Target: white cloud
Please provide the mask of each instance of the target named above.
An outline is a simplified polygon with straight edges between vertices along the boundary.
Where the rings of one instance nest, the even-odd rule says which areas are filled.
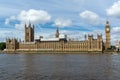
[[[115,2],[111,7],[106,10],[108,15],[110,16],[114,16],[115,17],[120,18],[120,0],[116,2]]]
[[[119,33],[114,33],[116,34],[112,34],[111,37],[111,44],[112,42],[113,46],[118,39],[120,42],[120,37]]]
[[[33,23],[44,23],[48,22],[51,18],[51,17],[46,11],[42,10],[37,10],[31,9],[27,11],[21,11],[21,13],[17,16],[18,20],[22,21],[23,22],[29,21],[29,20]]]
[[[79,14],[81,18],[91,24],[96,25],[100,23],[100,19],[98,15],[95,13],[91,11],[85,10],[85,11]]]
[[[112,29],[112,33],[120,33],[120,27],[113,27]]]
[[[20,12],[21,13],[16,16],[13,16],[9,18],[6,19],[5,24],[10,24],[8,23],[12,20],[16,20],[20,21],[20,24],[15,24],[15,28],[18,28],[18,29],[23,28],[23,24],[27,23],[28,25],[29,21],[34,24],[43,24],[49,21],[50,21],[51,17],[46,11],[42,10],[39,10],[31,9],[27,11],[24,10]],[[20,27],[21,28],[19,28],[19,27]]]
[[[11,17],[6,19],[5,22],[6,25],[9,25],[10,21],[17,19],[14,17],[16,16],[11,16]]]
[[[21,24],[15,24],[15,28],[20,30],[24,29],[25,24],[23,23],[19,23]]]
[[[68,19],[58,18],[54,21],[54,25],[60,27],[68,27],[72,25],[72,21]]]
[[[14,29],[9,29],[9,30],[5,28],[0,28],[0,41],[4,41],[5,43],[6,38],[16,38],[24,40],[24,35],[23,31],[18,30]],[[19,33],[19,37],[18,35]]]

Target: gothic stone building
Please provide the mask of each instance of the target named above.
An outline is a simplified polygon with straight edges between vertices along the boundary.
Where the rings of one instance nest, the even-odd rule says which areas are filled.
[[[65,35],[60,35],[59,33],[58,26],[57,28],[55,36],[55,38],[50,38],[46,39],[44,38],[34,39],[34,24],[32,27],[31,22],[28,26],[28,28],[25,24],[25,41],[23,42],[19,41],[19,43],[17,39],[6,39],[6,50],[9,51],[77,51],[79,52],[84,51],[88,52],[89,51],[103,51],[105,46],[105,49],[110,48],[110,26],[108,21],[106,21],[105,30],[106,37],[106,41],[104,44],[102,37],[102,35],[97,35],[97,38],[95,39],[94,40],[93,35],[90,35],[86,36],[85,34],[85,40],[83,41],[75,41],[67,40],[67,36]]]

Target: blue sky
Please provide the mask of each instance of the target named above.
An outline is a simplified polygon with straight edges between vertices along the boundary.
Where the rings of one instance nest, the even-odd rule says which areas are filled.
[[[25,22],[27,25],[30,19],[31,23],[35,25],[35,37],[39,36],[40,35],[45,37],[49,37],[54,36],[56,28],[56,26],[58,26],[60,30],[60,33],[68,34],[68,38],[76,38],[74,39],[80,38],[82,41],[84,34],[93,34],[102,33],[103,35],[103,39],[105,39],[104,34],[105,23],[108,16],[108,20],[110,21],[111,29],[111,38],[112,44],[114,44],[116,40],[120,40],[120,35],[119,37],[120,29],[120,1],[118,0],[17,0],[13,1],[7,0],[0,0],[0,12],[1,10],[0,17],[0,25],[1,23],[0,30],[0,41],[5,41],[5,39],[9,37],[14,38],[14,37],[21,38],[23,41],[24,39],[24,26]]]

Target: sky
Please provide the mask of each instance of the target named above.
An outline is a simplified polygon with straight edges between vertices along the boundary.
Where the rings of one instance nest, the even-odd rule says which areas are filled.
[[[95,37],[95,39],[97,34],[101,34],[103,35],[103,39],[105,42],[105,26],[106,20],[109,20],[111,29],[111,43],[114,45],[116,41],[116,40],[120,40],[120,0],[13,0],[15,1],[7,0],[0,0],[0,42],[4,42],[6,39],[7,38],[16,38],[24,40],[24,25],[26,24],[28,25],[30,21],[35,27],[35,38],[42,36],[46,38],[55,36],[56,27],[59,27],[60,34],[66,34],[68,38],[71,38],[75,40],[82,40],[84,39],[84,35],[93,34],[94,34]]]

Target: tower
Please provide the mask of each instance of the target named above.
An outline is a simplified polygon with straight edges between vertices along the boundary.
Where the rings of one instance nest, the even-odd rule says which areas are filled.
[[[56,38],[59,38],[59,31],[57,26],[56,35],[55,33]]]
[[[111,48],[109,47],[111,46],[110,39],[110,25],[108,19],[106,22],[105,29],[106,41],[105,45],[105,49]]]
[[[97,34],[97,49],[102,50],[103,50],[103,45],[102,34]]]
[[[14,51],[19,48],[19,43],[17,39],[13,38],[14,39],[6,39],[6,49]]]
[[[93,47],[93,35],[88,35],[88,50],[91,51]]]
[[[86,42],[87,38],[86,33],[84,36]]]
[[[27,28],[26,23],[25,26],[25,42],[33,42],[34,40],[34,25],[32,26],[30,22]]]

